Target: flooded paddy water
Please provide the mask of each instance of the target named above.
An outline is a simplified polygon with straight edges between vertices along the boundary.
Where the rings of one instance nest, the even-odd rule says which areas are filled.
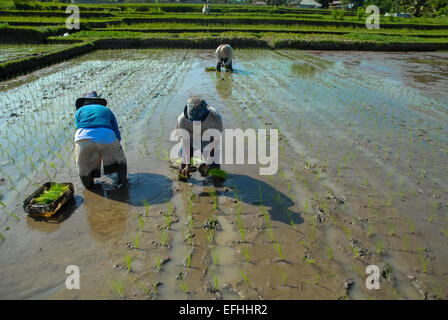
[[[95,52],[0,84],[0,191],[1,195],[0,298],[90,299],[400,299],[447,298],[448,288],[448,125],[448,53],[390,53],[235,50],[234,74],[203,71],[216,63],[213,50],[116,50]],[[168,167],[167,154],[175,143],[168,140],[189,95],[198,94],[222,113],[224,128],[279,129],[279,168],[274,176],[260,176],[258,165],[222,165],[229,178],[218,186],[196,173],[188,183],[178,181],[176,173]],[[129,187],[116,186],[116,176],[102,177],[93,190],[85,190],[78,177],[73,154],[75,99],[91,89],[101,93],[117,118],[128,163]],[[27,216],[21,206],[25,196],[45,181],[73,182],[75,186],[75,199],[51,221],[37,221]],[[376,264],[382,273],[380,290],[367,290],[365,268]],[[81,273],[80,290],[67,290],[65,268],[77,264]]]

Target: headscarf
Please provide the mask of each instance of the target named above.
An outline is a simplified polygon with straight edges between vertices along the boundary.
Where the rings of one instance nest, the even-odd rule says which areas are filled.
[[[207,104],[205,100],[204,100],[198,96],[196,96],[191,98],[187,101],[186,108],[187,113],[188,117],[191,121],[204,121],[207,116],[209,112],[209,109]]]

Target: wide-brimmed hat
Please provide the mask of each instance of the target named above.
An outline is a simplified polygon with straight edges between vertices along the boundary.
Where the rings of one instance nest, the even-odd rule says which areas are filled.
[[[91,91],[93,92],[85,93],[80,99],[79,97],[76,101],[76,109],[78,109],[85,105],[93,104],[97,104],[105,106],[107,106],[107,102],[105,99],[101,98],[100,99],[95,91]]]

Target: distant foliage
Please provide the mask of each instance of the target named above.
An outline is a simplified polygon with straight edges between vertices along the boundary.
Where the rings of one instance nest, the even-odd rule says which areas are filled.
[[[343,10],[332,10],[332,13],[331,14],[333,19],[336,20],[343,20],[345,15],[345,11]]]
[[[42,6],[38,3],[36,1],[24,0],[13,0],[14,6],[15,9],[20,10],[41,10],[42,8]]]

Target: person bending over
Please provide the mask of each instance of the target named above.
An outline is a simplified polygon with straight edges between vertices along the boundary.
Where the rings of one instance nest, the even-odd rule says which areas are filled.
[[[184,177],[188,177],[191,170],[191,158],[193,154],[193,146],[192,142],[193,132],[193,123],[200,120],[201,128],[201,153],[208,144],[212,144],[209,149],[210,151],[209,155],[213,159],[204,159],[206,163],[208,162],[211,164],[203,165],[198,169],[203,176],[207,175],[208,171],[213,168],[220,168],[220,165],[213,160],[215,159],[219,159],[219,146],[220,140],[215,140],[212,135],[210,142],[206,141],[202,142],[202,137],[205,131],[209,129],[216,129],[221,133],[223,129],[222,118],[216,109],[208,105],[206,101],[199,96],[194,96],[189,99],[186,104],[182,113],[178,118],[177,122],[176,129],[183,129],[187,131],[189,135],[189,139],[182,139],[181,157],[182,161],[181,163],[180,172]]]
[[[118,175],[118,183],[121,184],[127,182],[127,164],[124,152],[120,144],[121,136],[116,119],[112,111],[107,106],[107,101],[98,97],[97,93],[94,91],[84,95],[76,100],[76,107],[77,111],[75,115],[76,132],[74,137],[75,145],[75,157],[81,181],[86,188],[91,188],[94,184],[94,178],[101,177],[101,160],[103,163],[104,174],[116,172]]]
[[[217,58],[218,58],[217,67],[217,71],[220,72],[222,66],[226,67],[228,70],[233,71],[232,62],[233,51],[231,46],[227,44],[222,44],[217,48],[215,53]]]

